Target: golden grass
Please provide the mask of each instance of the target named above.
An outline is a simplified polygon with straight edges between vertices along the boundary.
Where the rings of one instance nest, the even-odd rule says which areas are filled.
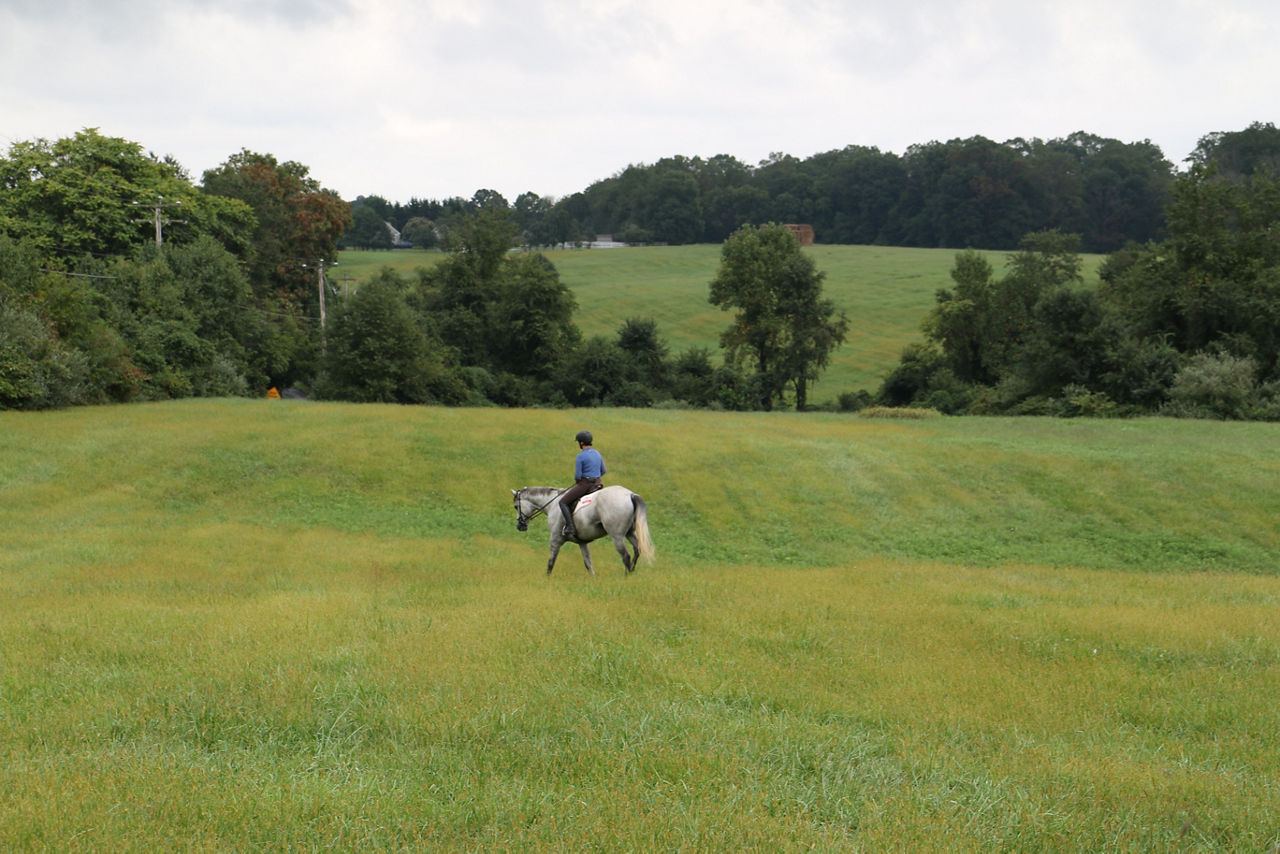
[[[519,412],[191,401],[175,404],[0,417],[0,593],[10,605],[0,616],[0,847],[7,849],[738,849],[753,848],[886,849],[1267,850],[1279,841],[1280,743],[1274,732],[1274,688],[1280,675],[1280,578],[1273,573],[1154,567],[1116,571],[1129,541],[1103,520],[1141,532],[1150,515],[1171,542],[1223,526],[1271,546],[1265,512],[1276,459],[1268,426],[937,418],[910,423],[820,416],[625,411]],[[507,486],[563,481],[575,431],[589,418],[620,482],[643,484],[662,561],[627,578],[608,547],[596,549],[596,580],[568,553],[550,580],[543,575],[545,532],[516,533]],[[1102,543],[1073,553],[1097,566],[1025,562],[997,549],[986,565],[902,554],[956,538],[956,513],[978,541],[1009,542],[1012,524],[1056,555],[1086,535]],[[815,558],[793,533],[836,539]],[[839,500],[809,500],[819,482]],[[842,506],[869,490],[872,502]]]

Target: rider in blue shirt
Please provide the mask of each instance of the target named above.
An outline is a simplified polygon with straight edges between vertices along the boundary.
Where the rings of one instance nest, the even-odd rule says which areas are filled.
[[[575,439],[579,445],[580,451],[575,460],[574,485],[563,493],[559,502],[564,522],[563,535],[569,539],[577,539],[577,534],[573,519],[573,509],[581,497],[602,488],[602,477],[607,471],[601,454],[592,446],[593,438],[591,432],[583,430],[576,435]]]

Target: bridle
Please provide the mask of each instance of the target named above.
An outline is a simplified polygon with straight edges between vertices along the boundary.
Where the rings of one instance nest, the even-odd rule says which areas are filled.
[[[523,501],[525,488],[523,488],[516,493],[517,503],[516,507],[517,511],[517,525],[519,530],[526,529],[530,521],[537,516],[540,512],[545,513],[546,508],[566,492],[568,488],[558,490],[553,496],[540,506],[537,507],[526,516],[523,511]]]

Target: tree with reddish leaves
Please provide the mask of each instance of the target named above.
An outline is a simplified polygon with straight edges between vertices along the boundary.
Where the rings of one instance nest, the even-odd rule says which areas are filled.
[[[218,168],[206,171],[203,177],[203,192],[242,200],[254,210],[257,220],[249,262],[255,287],[265,286],[283,290],[306,301],[316,301],[315,267],[318,262],[332,262],[336,257],[338,240],[352,222],[349,207],[334,191],[323,189],[317,180],[309,176],[309,168],[295,161],[278,162],[274,156],[242,150]]]
[[[274,317],[279,335],[264,352],[271,353],[264,370],[276,384],[288,384],[309,372],[321,347],[321,287],[324,266],[336,261],[338,240],[352,223],[349,205],[309,175],[309,168],[294,161],[279,162],[274,156],[243,150],[217,168],[204,172],[203,189],[206,194],[237,199],[249,205],[257,219],[247,263],[258,309],[266,317]]]

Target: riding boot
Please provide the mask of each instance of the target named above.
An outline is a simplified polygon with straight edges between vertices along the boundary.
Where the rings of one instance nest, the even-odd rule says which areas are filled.
[[[577,540],[577,533],[572,514],[565,514],[565,519],[562,531],[562,534],[566,540]]]

